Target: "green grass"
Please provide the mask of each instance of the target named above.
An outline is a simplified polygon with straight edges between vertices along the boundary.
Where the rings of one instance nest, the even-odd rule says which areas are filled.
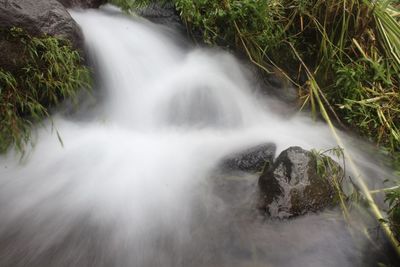
[[[50,109],[66,98],[74,98],[79,88],[89,88],[90,75],[88,68],[82,65],[82,60],[78,52],[72,49],[68,41],[49,36],[37,37],[31,37],[20,29],[14,28],[10,29],[1,29],[0,42],[9,44],[18,48],[17,58],[13,58],[8,67],[0,67],[0,152],[6,152],[12,145],[21,151],[29,140],[32,123],[38,122],[49,116]]]

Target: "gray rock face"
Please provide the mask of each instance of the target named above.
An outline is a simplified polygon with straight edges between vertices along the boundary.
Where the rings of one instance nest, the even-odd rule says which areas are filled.
[[[317,161],[311,152],[305,150],[299,147],[290,147],[279,155],[272,167],[264,172],[259,179],[259,183],[262,194],[261,206],[271,217],[282,218],[286,218],[301,215],[310,212],[316,212],[326,207],[334,205],[337,201],[337,192],[334,187],[332,178],[336,175],[339,181],[343,175],[343,172],[339,165],[328,157],[331,167],[325,169],[324,174],[319,174],[317,170]]]
[[[252,172],[256,172],[263,171],[264,168],[269,168],[273,161],[275,156],[276,149],[276,145],[272,143],[266,143],[238,152],[223,159],[220,165],[220,168],[225,171],[235,171]]]
[[[19,27],[23,29],[31,35],[38,36],[46,34],[63,38],[70,40],[74,48],[79,49],[83,48],[83,38],[82,33],[79,27],[62,4],[55,0],[0,0],[0,28],[4,28]]]
[[[107,2],[107,0],[57,0],[67,8],[79,7],[80,8],[97,8]]]
[[[182,22],[179,15],[176,10],[174,4],[170,2],[160,3],[151,3],[146,7],[137,11],[138,15],[146,18],[155,23],[160,24],[166,25],[174,28],[180,31],[184,32],[186,28],[185,27]]]

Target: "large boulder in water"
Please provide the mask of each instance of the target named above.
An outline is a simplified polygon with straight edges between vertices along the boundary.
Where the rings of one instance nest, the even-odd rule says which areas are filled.
[[[316,212],[326,207],[332,206],[337,203],[337,190],[335,189],[334,180],[340,181],[343,176],[343,171],[339,165],[330,158],[320,155],[318,157],[311,152],[298,147],[290,147],[279,155],[272,167],[264,172],[259,179],[259,183],[262,195],[261,200],[261,206],[271,217],[280,218],[286,218],[301,215],[310,212]],[[328,166],[318,161],[324,159]]]
[[[259,145],[239,151],[238,151],[224,158],[221,162],[219,167],[224,171],[232,171],[255,172],[260,172],[264,170],[269,168],[272,164],[275,156],[276,149],[276,145],[272,143],[267,143]]]
[[[107,2],[107,0],[57,0],[61,3],[66,7],[69,8],[79,7],[80,8],[97,8]]]
[[[21,28],[31,35],[36,36],[48,35],[55,36],[69,40],[74,48],[79,49],[83,48],[83,35],[77,23],[76,23],[62,4],[55,0],[0,0],[0,28],[4,29],[8,29],[12,27],[16,27]]]

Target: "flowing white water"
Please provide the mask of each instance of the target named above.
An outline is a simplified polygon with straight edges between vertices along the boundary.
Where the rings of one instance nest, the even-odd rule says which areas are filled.
[[[256,215],[254,201],[257,189],[256,177],[248,177],[233,185],[229,183],[216,186],[209,175],[222,157],[238,149],[266,142],[276,142],[279,151],[293,145],[321,149],[335,147],[334,142],[327,128],[306,118],[298,117],[288,120],[268,109],[273,100],[251,94],[251,77],[235,58],[226,53],[198,49],[192,50],[184,49],[172,40],[176,35],[167,34],[165,29],[140,19],[127,18],[117,12],[85,11],[72,14],[82,27],[97,76],[97,90],[102,96],[96,108],[96,115],[83,118],[57,116],[55,123],[63,141],[63,147],[49,128],[39,130],[37,144],[21,163],[12,152],[0,162],[0,266],[296,266],[361,266],[365,260],[363,253],[369,243],[360,235],[351,236],[338,209],[289,221],[266,221]],[[372,166],[379,176],[385,171]],[[355,154],[362,161],[367,162],[360,154]]]

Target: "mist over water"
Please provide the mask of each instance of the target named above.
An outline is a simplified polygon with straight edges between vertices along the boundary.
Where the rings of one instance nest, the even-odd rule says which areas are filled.
[[[171,31],[139,18],[128,18],[113,10],[101,11],[89,10],[71,13],[82,28],[96,75],[96,88],[94,93],[99,95],[98,103],[87,114],[81,112],[74,116],[56,116],[54,122],[63,142],[62,147],[50,125],[39,129],[35,146],[21,162],[13,151],[0,159],[0,266],[343,266],[364,266],[369,259],[364,253],[370,245],[365,237],[356,231],[351,232],[342,218],[340,209],[332,210],[288,221],[272,221],[264,218],[256,209],[257,177],[251,175],[226,179],[218,178],[214,170],[221,158],[236,150],[267,142],[277,143],[278,152],[294,145],[310,148],[324,149],[336,146],[327,127],[300,116],[287,120],[269,108],[276,101],[251,93],[254,85],[248,71],[230,54],[219,51],[186,48],[179,44],[179,36]],[[383,179],[389,174],[362,154],[353,151],[355,159],[371,169],[363,169]],[[360,219],[367,227],[374,226],[373,220],[364,214]]]

